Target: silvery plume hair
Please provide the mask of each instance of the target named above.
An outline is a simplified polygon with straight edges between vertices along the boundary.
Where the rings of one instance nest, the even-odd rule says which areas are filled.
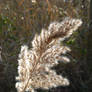
[[[74,31],[78,29],[78,28],[82,23],[83,22],[79,19],[73,19],[68,17],[63,20],[63,21],[59,23],[60,22],[54,22],[49,25],[48,30],[42,29],[41,34],[39,35],[36,34],[32,42],[32,48],[29,49],[28,46],[23,46],[21,47],[21,51],[19,55],[18,64],[18,72],[19,76],[15,78],[20,82],[18,82],[16,83],[16,87],[18,92],[24,92],[26,91],[35,92],[35,89],[40,88],[48,89],[52,87],[56,87],[61,85],[64,86],[69,85],[69,83],[68,79],[61,76],[62,75],[57,75],[55,71],[50,68],[58,64],[57,60],[63,60],[65,62],[69,62],[69,59],[66,57],[61,55],[61,54],[65,54],[68,51],[70,51],[69,47],[60,45],[60,41],[62,41],[66,38],[70,36]]]

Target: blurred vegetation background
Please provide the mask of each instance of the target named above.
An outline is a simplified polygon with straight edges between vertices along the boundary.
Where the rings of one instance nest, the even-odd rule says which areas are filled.
[[[92,3],[88,0],[0,0],[0,92],[17,92],[15,88],[15,76],[17,76],[17,65],[18,53],[19,55],[21,45],[25,44],[29,45],[30,48],[31,46],[31,42],[33,38],[36,33],[40,33],[42,28],[47,28],[50,23],[54,21],[61,21],[66,17],[78,18],[82,20],[83,22],[82,28],[81,26],[79,30],[78,30],[67,40],[60,44],[64,44],[70,46],[72,50],[70,57],[72,57],[71,63],[67,64],[68,65],[62,64],[60,64],[58,68],[58,72],[56,73],[62,73],[63,76],[67,76],[70,81],[70,86],[66,87],[63,87],[53,88],[48,91],[44,90],[38,90],[38,92],[91,92],[92,90],[92,60],[91,55],[92,57],[92,51],[91,49],[92,45],[90,45],[92,37],[91,22],[92,18],[90,17],[89,17],[91,10],[90,5],[92,8]],[[90,39],[89,41],[89,37],[90,35]]]

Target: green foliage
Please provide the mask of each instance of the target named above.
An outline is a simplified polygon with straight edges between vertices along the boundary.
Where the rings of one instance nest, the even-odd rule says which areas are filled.
[[[7,31],[11,31],[16,30],[16,27],[14,26],[14,22],[7,17],[8,16],[0,15],[0,32],[2,32],[4,27],[5,27]]]

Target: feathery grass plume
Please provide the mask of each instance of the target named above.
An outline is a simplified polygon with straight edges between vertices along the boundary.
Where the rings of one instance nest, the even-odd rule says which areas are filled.
[[[73,31],[77,30],[77,29],[82,23],[83,22],[79,19],[73,19],[68,17],[67,19],[66,17],[64,21],[59,23],[58,22],[54,22],[49,25],[48,30],[42,29],[41,34],[39,35],[36,34],[32,42],[32,48],[30,49],[28,49],[28,46],[23,46],[21,47],[21,51],[19,55],[18,64],[19,62],[18,71],[19,76],[15,78],[20,81],[16,83],[16,87],[18,91],[19,92],[24,92],[26,91],[35,92],[35,89],[39,88],[43,88],[47,89],[52,87],[56,87],[61,85],[64,86],[69,85],[69,82],[67,78],[63,78],[61,75],[57,75],[55,71],[50,69],[52,68],[51,67],[58,64],[57,60],[63,60],[65,62],[69,62],[69,59],[66,57],[61,56],[59,55],[64,54],[68,51],[70,51],[69,47],[64,46],[60,46],[60,41],[61,41],[70,36],[73,32]]]
[[[36,0],[32,0],[32,3],[36,3]]]

